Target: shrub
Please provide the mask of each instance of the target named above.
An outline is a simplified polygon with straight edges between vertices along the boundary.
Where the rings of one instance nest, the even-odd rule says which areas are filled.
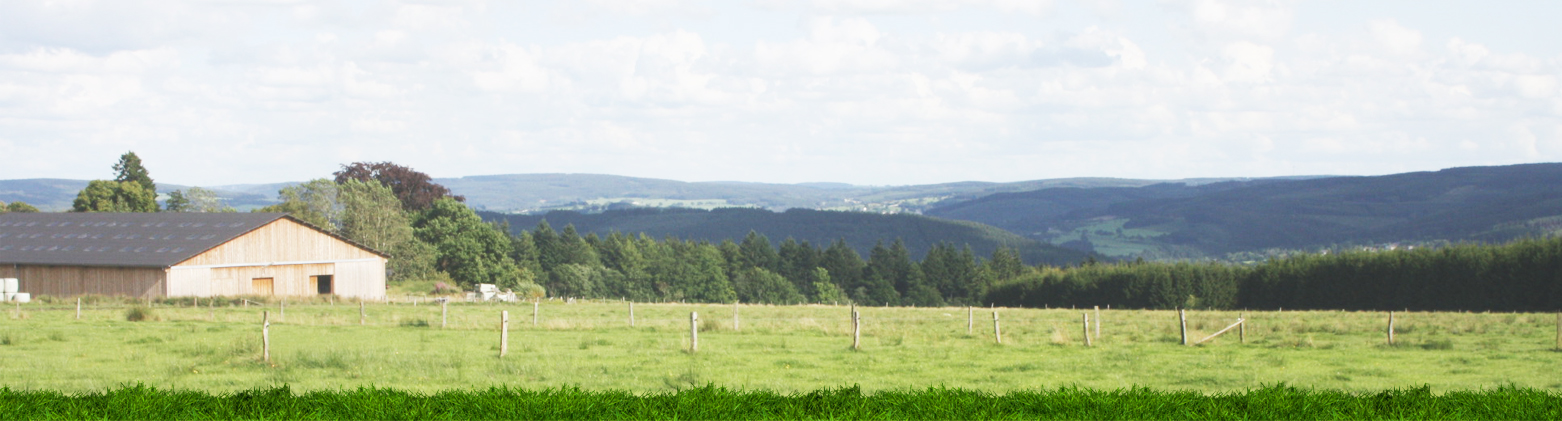
[[[134,306],[127,311],[125,320],[134,322],[156,320],[156,315],[151,309],[143,306]]]

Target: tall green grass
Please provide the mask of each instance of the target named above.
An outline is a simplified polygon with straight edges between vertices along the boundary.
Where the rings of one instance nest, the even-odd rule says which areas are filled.
[[[59,392],[0,389],[0,419],[611,419],[1152,419],[1562,419],[1562,395],[1522,388],[1509,387],[1435,395],[1426,387],[1360,393],[1307,389],[1278,385],[1232,393],[1206,394],[1138,388],[1107,391],[1077,388],[997,393],[945,388],[867,393],[856,387],[830,388],[795,394],[740,390],[709,386],[662,393],[638,394],[621,391],[595,391],[567,388],[534,390],[499,388],[421,394],[386,388],[373,388],[295,393],[286,386],[214,395],[196,391],[166,390],[139,385],[71,396]]]

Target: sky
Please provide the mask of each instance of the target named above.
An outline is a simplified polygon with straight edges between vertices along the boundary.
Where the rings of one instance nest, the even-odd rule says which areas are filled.
[[[109,179],[119,154],[134,150],[159,183],[210,186],[327,178],[344,163],[390,161],[440,177],[528,173],[596,173],[690,181],[815,182],[890,185],[1083,177],[1152,178],[1374,175],[1455,167],[1562,161],[1562,24],[1562,1],[887,0],[589,0],[557,1],[58,0],[0,2],[0,178]]]

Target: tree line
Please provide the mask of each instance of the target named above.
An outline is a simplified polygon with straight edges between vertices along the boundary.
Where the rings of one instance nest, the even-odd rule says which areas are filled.
[[[1555,311],[1562,308],[1562,238],[1523,239],[1502,245],[1461,244],[1438,248],[1295,255],[1248,266],[1213,263],[1149,263],[1141,261],[1110,264],[1092,264],[1069,268],[1033,268],[1019,277],[1004,280],[990,290],[986,298],[995,305],[1031,307],[1110,306],[1121,308],[1299,309],[1454,311]]]

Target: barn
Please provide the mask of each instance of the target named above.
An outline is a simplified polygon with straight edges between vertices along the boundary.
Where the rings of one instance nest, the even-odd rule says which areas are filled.
[[[299,296],[330,295],[384,300],[386,292],[386,255],[281,213],[0,213],[0,278],[19,278],[21,291],[37,296],[114,295],[150,298],[196,296]]]

